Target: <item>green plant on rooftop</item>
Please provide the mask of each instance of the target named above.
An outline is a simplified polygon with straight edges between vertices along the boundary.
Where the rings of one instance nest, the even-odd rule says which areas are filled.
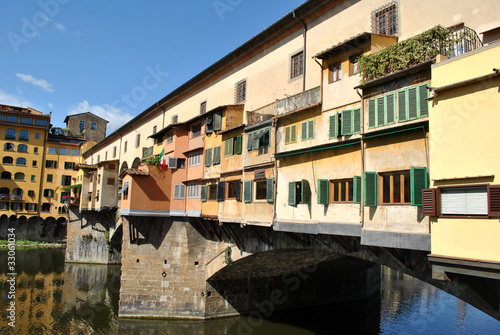
[[[359,60],[360,70],[363,83],[382,77],[389,74],[409,68],[435,58],[439,54],[448,54],[453,48],[456,42],[452,31],[440,25],[438,25],[420,34],[413,37],[397,43],[387,48],[372,54],[361,56]]]

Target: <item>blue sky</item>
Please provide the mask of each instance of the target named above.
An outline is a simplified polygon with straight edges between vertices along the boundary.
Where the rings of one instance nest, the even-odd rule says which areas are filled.
[[[16,1],[0,0],[1,23],[0,46],[0,104],[4,104],[34,108],[44,113],[52,112],[52,125],[64,128],[63,121],[66,115],[90,111],[110,121],[108,134],[150,106],[176,88],[251,38],[301,4],[305,0],[260,0],[134,1],[60,0]]]

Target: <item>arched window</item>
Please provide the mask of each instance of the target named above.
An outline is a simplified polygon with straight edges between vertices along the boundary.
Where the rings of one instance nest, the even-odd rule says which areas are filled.
[[[19,133],[19,140],[23,140],[28,141],[29,139],[29,131],[25,130],[21,130]]]
[[[4,150],[9,151],[14,151],[15,147],[16,146],[12,143],[8,142],[9,143],[5,143],[4,148]]]
[[[21,157],[19,158],[17,158],[16,161],[16,165],[25,166],[26,166],[26,159]]]
[[[5,164],[13,164],[13,158],[8,156],[4,156],[6,157],[3,157],[2,163]]]
[[[6,139],[15,139],[16,137],[16,130],[14,129],[10,128],[6,130],[5,140]]]
[[[19,144],[18,146],[18,150],[16,151],[21,152],[28,152],[28,146],[25,144]]]
[[[0,178],[3,179],[10,179],[12,178],[12,174],[11,173],[7,171],[3,171],[1,174],[1,177]]]
[[[19,188],[17,188],[13,190],[12,200],[22,200],[23,194],[23,190]]]
[[[14,179],[15,180],[20,180],[24,181],[25,179],[25,174],[20,172],[16,173],[15,172]]]
[[[0,199],[8,199],[10,194],[10,189],[5,187],[1,187],[3,188],[0,188]]]

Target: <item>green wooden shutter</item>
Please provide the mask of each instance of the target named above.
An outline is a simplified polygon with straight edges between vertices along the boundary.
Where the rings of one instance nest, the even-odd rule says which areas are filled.
[[[235,185],[235,191],[236,195],[235,197],[237,201],[241,201],[241,180],[236,180]]]
[[[236,143],[235,154],[236,154],[240,155],[242,152],[242,135],[238,135],[236,138]]]
[[[221,146],[220,146],[213,148],[213,165],[215,165],[220,164],[221,152]]]
[[[342,110],[341,125],[341,134],[344,135],[352,135],[352,110],[344,110],[343,112]]]
[[[364,172],[364,188],[363,186],[364,192],[364,206],[371,206],[369,207],[377,206],[377,173],[373,172]]]
[[[381,126],[385,125],[385,104],[384,97],[380,97],[378,98],[377,99],[377,126]]]
[[[386,124],[390,124],[395,123],[395,104],[394,106],[395,95],[393,94],[388,94],[386,97]]]
[[[232,138],[225,140],[224,144],[225,148],[225,157],[232,156],[233,152],[233,138]]]
[[[420,113],[420,117],[425,117],[429,115],[428,100],[426,100],[428,97],[428,93],[427,84],[423,84],[425,85],[421,85],[418,87],[419,93],[419,97]]]
[[[213,114],[213,130],[216,131],[221,130],[222,126],[222,114],[220,113],[217,113]]]
[[[417,100],[417,87],[413,87],[408,89],[408,113],[409,119],[414,119],[418,117]]]
[[[406,102],[406,90],[403,90],[398,92],[398,120],[399,122],[406,121],[407,119],[406,109],[407,111]]]
[[[315,134],[314,130],[315,126],[315,121],[314,119],[308,122],[308,139],[310,139],[314,138]]]
[[[296,183],[294,182],[289,182],[288,185],[288,204],[291,206],[295,206],[296,204]]]
[[[375,99],[372,99],[368,101],[368,124],[369,128],[372,128],[376,126],[376,114],[375,103]]]
[[[361,132],[361,110],[360,108],[353,110],[353,134],[356,134]]]
[[[410,175],[411,201],[412,206],[422,206],[422,189],[426,189],[428,187],[427,182],[427,167],[411,167],[410,171]]]
[[[202,185],[201,188],[201,200],[202,202],[206,202],[207,201],[208,187],[207,185]]]
[[[268,202],[270,203],[274,202],[274,178],[267,178],[266,193],[266,197]]]
[[[334,114],[336,115],[331,115],[329,118],[329,139],[333,139],[337,137],[338,137],[338,113]]]
[[[308,204],[310,201],[311,192],[309,182],[306,180],[302,180],[301,185],[301,203]]]
[[[225,183],[224,181],[220,181],[217,185],[217,201],[222,202],[220,201],[224,201],[225,197]]]
[[[285,144],[287,144],[291,142],[291,128],[290,126],[285,128]]]
[[[361,204],[361,187],[362,181],[361,176],[354,176],[353,181],[353,203],[357,204]]]
[[[205,166],[207,167],[211,165],[212,163],[212,149],[210,148],[205,150]]]
[[[252,181],[250,180],[246,180],[248,181],[244,181],[244,202],[247,203],[251,203],[252,201]]]
[[[205,133],[207,133],[208,134],[213,132],[213,115],[208,115],[205,121],[206,126],[205,127]]]
[[[301,127],[301,140],[306,140],[307,138],[307,122],[302,122]]]
[[[291,136],[290,141],[293,143],[297,141],[297,125],[292,125],[291,128]]]
[[[325,205],[329,204],[329,180],[325,179],[319,179],[318,182],[318,187],[317,200],[318,204]]]
[[[248,134],[247,143],[247,151],[251,151],[252,150],[252,146],[254,133],[250,133]]]

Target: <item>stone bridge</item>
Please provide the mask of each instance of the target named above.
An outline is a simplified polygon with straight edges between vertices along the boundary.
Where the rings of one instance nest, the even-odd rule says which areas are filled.
[[[146,317],[207,318],[252,313],[259,313],[264,316],[278,310],[344,301],[366,299],[378,291],[380,287],[380,265],[385,265],[427,282],[465,301],[500,320],[499,296],[500,281],[487,278],[450,274],[447,281],[432,280],[432,271],[427,252],[361,245],[359,237],[298,233],[278,231],[271,227],[231,224],[208,220],[188,218],[165,218],[123,217],[122,267],[119,317]]]

